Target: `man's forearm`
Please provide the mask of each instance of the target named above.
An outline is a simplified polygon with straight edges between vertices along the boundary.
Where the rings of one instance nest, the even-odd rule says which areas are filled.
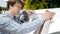
[[[25,32],[29,32],[35,29],[36,29],[41,26],[44,22],[43,18],[41,17],[39,18],[37,18],[37,19],[27,23],[24,23],[22,26],[23,31]]]

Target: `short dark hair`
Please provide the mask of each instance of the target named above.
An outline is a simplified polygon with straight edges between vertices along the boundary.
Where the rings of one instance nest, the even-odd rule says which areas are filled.
[[[13,5],[17,2],[8,1],[7,4],[7,10],[9,10],[10,6],[9,8],[10,4],[12,6],[15,6]]]
[[[15,6],[13,5],[17,2],[15,1],[7,1],[7,10],[9,10],[10,6],[9,8],[10,4],[12,6]],[[16,1],[21,4],[23,8],[24,4],[22,1],[21,3],[21,0]]]

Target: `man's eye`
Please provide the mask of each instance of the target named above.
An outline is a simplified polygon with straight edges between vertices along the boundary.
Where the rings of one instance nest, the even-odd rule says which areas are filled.
[[[16,6],[19,7],[21,6]]]

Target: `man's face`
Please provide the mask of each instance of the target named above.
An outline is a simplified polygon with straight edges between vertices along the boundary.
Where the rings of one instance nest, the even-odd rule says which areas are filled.
[[[21,7],[21,6],[17,1],[17,4],[16,2],[12,8],[13,11],[16,15],[20,13]]]

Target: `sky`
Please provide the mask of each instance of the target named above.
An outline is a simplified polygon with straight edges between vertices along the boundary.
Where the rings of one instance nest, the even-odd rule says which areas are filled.
[[[7,5],[6,0],[0,0],[0,6],[5,7],[6,7],[6,3]]]

